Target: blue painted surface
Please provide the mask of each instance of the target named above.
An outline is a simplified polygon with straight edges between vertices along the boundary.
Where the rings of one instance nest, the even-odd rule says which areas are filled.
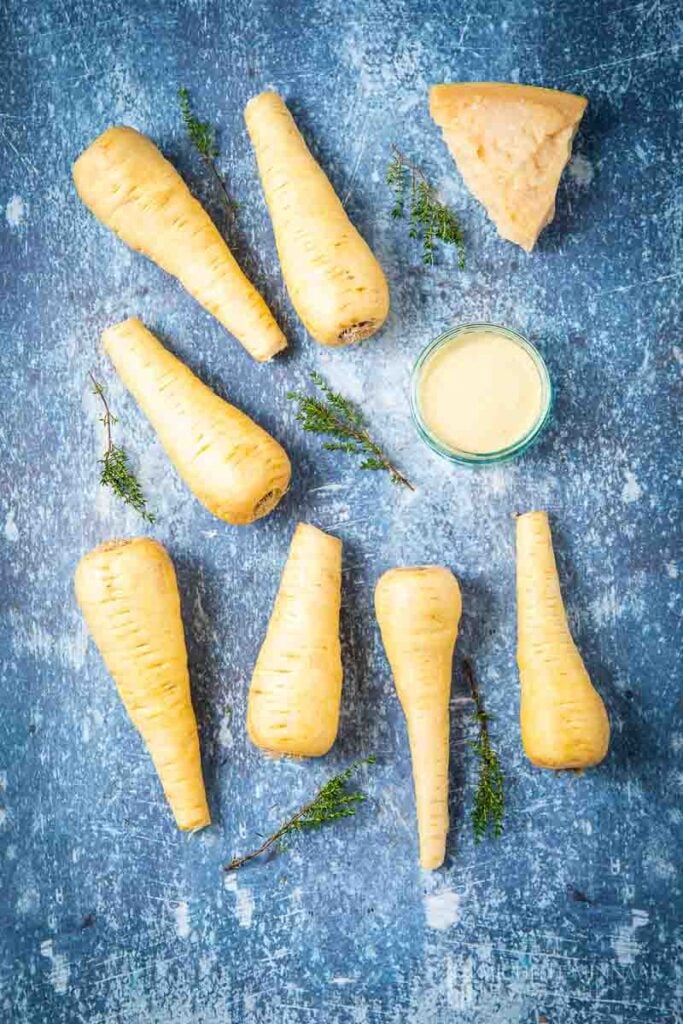
[[[675,940],[681,905],[675,853],[680,844],[680,587],[677,580],[680,333],[680,13],[675,2],[365,2],[257,3],[4,0],[0,9],[0,254],[2,357],[1,570],[0,1017],[15,1024],[243,1024],[400,1024],[533,1024],[666,1024],[683,1019]],[[138,533],[143,525],[97,486],[101,428],[85,375],[91,367],[104,380],[120,422],[116,432],[136,464],[179,574],[209,795],[216,825],[191,839],[175,832],[150,764],[75,610],[70,578],[80,553],[107,537]],[[291,356],[260,368],[175,283],[100,227],[80,204],[70,183],[69,162],[110,122],[130,123],[155,138],[223,225],[217,198],[182,134],[174,92],[181,83],[191,89],[198,110],[220,125],[221,164],[241,208],[230,237],[240,260],[267,296],[292,341]],[[453,698],[452,829],[446,867],[432,876],[417,867],[413,803],[404,729],[372,615],[371,590],[381,571],[399,562],[445,561],[459,575],[465,600],[460,648],[476,661],[508,781],[506,837],[474,847],[468,820],[474,775],[471,708],[458,676]],[[360,348],[330,353],[307,339],[286,298],[242,116],[244,101],[265,86],[280,88],[392,283],[392,313],[386,330]],[[294,488],[275,514],[251,528],[232,529],[213,519],[187,493],[97,347],[102,327],[135,312],[203,377],[274,432],[294,457]],[[343,537],[345,691],[340,739],[330,756],[317,763],[270,762],[249,746],[244,734],[245,692],[295,520],[309,520]],[[591,101],[559,193],[557,216],[531,257],[501,240],[462,185],[426,109],[428,83],[457,78],[519,80],[583,92]],[[529,335],[545,353],[557,390],[554,418],[542,441],[518,463],[483,472],[447,467],[417,443],[406,400],[410,365],[423,343],[452,323],[470,319],[501,321]],[[606,763],[581,777],[535,771],[520,751],[514,643],[513,511],[534,506],[551,509],[566,600],[577,640],[611,715],[614,742]],[[414,498],[377,475],[360,473],[299,432],[284,394],[314,367],[363,404],[377,432],[420,490]],[[370,799],[357,817],[225,882],[220,866],[355,756],[372,751],[380,757],[366,784]],[[425,270],[403,224],[392,222],[383,178],[391,140],[419,161],[463,219],[468,245],[468,270],[458,274],[450,253]]]

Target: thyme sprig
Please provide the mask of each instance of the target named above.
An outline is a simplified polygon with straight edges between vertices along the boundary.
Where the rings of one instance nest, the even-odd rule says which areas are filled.
[[[348,792],[347,784],[353,775],[364,765],[372,765],[376,763],[376,757],[372,756],[354,761],[349,767],[323,785],[312,800],[303,806],[272,834],[257,848],[245,855],[236,857],[223,867],[226,872],[234,871],[274,847],[282,853],[285,848],[283,842],[285,837],[305,830],[318,828],[343,818],[355,815],[357,805],[367,799],[362,792]]]
[[[438,197],[435,189],[427,180],[422,170],[406,158],[396,145],[391,145],[393,156],[387,170],[386,181],[394,193],[394,203],[391,213],[395,219],[403,218],[407,202],[409,202],[409,236],[414,239],[422,238],[422,257],[424,265],[434,264],[434,247],[437,240],[446,244],[455,245],[458,251],[458,264],[461,270],[465,265],[465,250],[463,233],[456,216]]]
[[[360,465],[361,469],[388,472],[393,482],[407,486],[411,491],[416,489],[402,472],[390,461],[381,448],[369,435],[363,414],[352,402],[333,390],[317,372],[310,372],[310,379],[322,393],[322,397],[296,391],[288,392],[286,398],[298,402],[297,421],[301,423],[305,431],[333,438],[322,445],[327,451],[342,451],[350,454],[364,456]]]
[[[231,215],[235,213],[239,206],[230,198],[223,178],[218,171],[215,162],[219,154],[215,136],[215,128],[208,122],[202,122],[197,118],[192,109],[188,90],[184,87],[177,90],[182,117],[189,139],[204,161],[220,190],[221,197]]]
[[[118,420],[111,412],[103,387],[96,379],[93,374],[89,372],[94,394],[101,400],[104,410],[100,420],[105,427],[106,445],[104,455],[99,461],[101,466],[100,483],[104,486],[111,488],[116,495],[133,508],[149,523],[154,523],[156,517],[146,509],[146,501],[140,484],[128,463],[128,457],[125,449],[113,443],[112,427]]]
[[[503,832],[504,800],[504,777],[498,757],[491,746],[489,730],[490,717],[485,710],[479,689],[470,663],[466,658],[463,663],[465,673],[475,707],[475,718],[479,727],[479,739],[471,744],[479,759],[479,775],[471,819],[476,842],[481,842],[491,826],[493,836],[499,838]]]

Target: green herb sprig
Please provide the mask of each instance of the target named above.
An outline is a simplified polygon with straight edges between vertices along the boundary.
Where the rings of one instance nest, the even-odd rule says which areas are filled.
[[[100,398],[104,410],[100,419],[105,428],[106,438],[106,447],[103,457],[99,461],[101,466],[100,483],[104,486],[111,488],[118,497],[137,511],[145,521],[151,524],[155,522],[155,516],[147,510],[146,501],[140,484],[129,465],[126,451],[121,447],[114,444],[112,434],[112,425],[118,422],[116,417],[112,414],[102,386],[90,371],[89,373],[93,386],[93,393]]]
[[[367,799],[362,792],[348,792],[347,785],[352,776],[364,765],[372,765],[376,763],[376,757],[372,756],[354,761],[347,769],[331,779],[321,787],[313,799],[302,807],[274,832],[257,848],[245,855],[236,857],[223,867],[226,872],[234,871],[274,847],[281,853],[285,848],[283,841],[285,837],[310,829],[315,829],[343,818],[355,815],[357,805]]]
[[[178,95],[182,118],[189,138],[208,168],[220,190],[221,198],[232,216],[238,208],[238,204],[230,198],[223,178],[218,171],[215,162],[219,154],[215,136],[215,128],[208,122],[202,122],[197,118],[192,109],[188,90],[183,87],[178,90]]]
[[[480,842],[491,828],[493,836],[497,838],[503,834],[504,800],[504,777],[498,757],[491,746],[488,723],[491,719],[485,710],[479,689],[470,663],[466,658],[463,663],[465,673],[475,707],[475,718],[479,727],[479,739],[471,743],[479,758],[479,775],[471,819],[476,842]]]
[[[301,423],[305,431],[333,438],[322,445],[327,451],[342,451],[350,454],[364,456],[360,465],[361,469],[389,472],[393,482],[404,485],[414,491],[414,485],[390,461],[379,446],[369,435],[363,415],[350,400],[333,391],[322,377],[317,372],[310,372],[310,379],[322,393],[323,398],[296,391],[288,392],[286,398],[298,402],[297,421]]]
[[[422,238],[422,262],[427,265],[433,265],[435,241],[456,246],[458,253],[458,264],[461,270],[465,265],[465,249],[463,233],[455,214],[439,199],[434,188],[427,180],[421,169],[408,160],[398,148],[392,144],[393,157],[387,169],[386,181],[394,193],[394,203],[391,213],[395,219],[403,218],[407,202],[409,202],[409,236],[414,239]]]

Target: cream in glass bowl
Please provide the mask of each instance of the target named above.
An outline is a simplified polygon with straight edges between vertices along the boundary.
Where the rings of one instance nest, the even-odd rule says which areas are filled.
[[[538,436],[548,419],[552,400],[552,389],[546,365],[537,349],[518,333],[502,326],[488,323],[470,323],[453,328],[432,341],[419,356],[413,371],[411,394],[412,413],[420,436],[438,454],[453,462],[472,465],[501,462],[521,454]]]

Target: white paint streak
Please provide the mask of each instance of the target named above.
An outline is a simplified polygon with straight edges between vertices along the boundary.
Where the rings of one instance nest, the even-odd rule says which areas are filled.
[[[630,470],[625,471],[625,483],[622,490],[622,501],[627,504],[637,502],[641,497],[643,492],[641,487],[637,480],[635,474]]]
[[[612,947],[620,965],[626,965],[633,964],[640,950],[640,944],[636,936],[637,930],[649,924],[649,915],[645,910],[633,909],[631,917],[631,923],[618,928],[615,936],[612,941]]]
[[[465,1010],[475,1005],[474,978],[474,968],[472,958],[468,956],[460,960],[453,958],[447,959],[445,965],[445,985],[447,1002],[450,1009],[457,1010]]]
[[[6,204],[5,215],[7,223],[9,227],[15,229],[19,228],[22,224],[26,215],[27,210],[27,206],[21,196],[14,194]]]
[[[250,928],[252,923],[255,905],[253,896],[251,890],[247,888],[239,888],[236,874],[234,872],[225,876],[224,884],[224,888],[229,891],[235,893],[235,912],[239,925],[244,928]]]
[[[327,484],[318,486],[309,490],[308,494],[322,493],[327,492],[325,493],[340,491],[344,489],[344,485],[339,483],[329,483]]]
[[[12,645],[15,653],[23,653],[42,661],[48,662],[54,657],[63,664],[78,670],[84,666],[87,649],[88,634],[84,623],[80,620],[73,633],[66,632],[61,635],[56,635],[43,627],[39,622],[33,620],[28,624],[12,609],[6,616],[12,628]]]
[[[19,531],[15,521],[15,514],[14,510],[10,509],[6,516],[4,527],[4,535],[6,540],[11,543],[16,543],[19,539]]]
[[[37,913],[40,907],[40,895],[36,887],[29,885],[23,888],[19,893],[15,905],[16,912],[18,916],[28,916],[32,914]]]
[[[250,928],[252,923],[254,908],[254,899],[251,890],[247,888],[239,889],[236,894],[236,900],[235,911],[239,925],[244,928]]]
[[[40,955],[50,961],[50,969],[49,980],[55,992],[61,995],[65,994],[67,989],[70,971],[68,962],[63,954],[55,953],[52,940],[44,940],[40,946]]]
[[[175,921],[175,926],[176,932],[179,938],[185,939],[189,937],[192,931],[190,913],[188,903],[183,900],[178,903],[173,909],[173,914]]]
[[[222,749],[228,749],[233,746],[234,740],[231,728],[231,716],[227,714],[223,716],[220,727],[218,737],[218,743]]]
[[[445,930],[458,922],[460,918],[460,896],[452,890],[445,889],[439,892],[425,894],[424,900],[427,926],[439,930]]]

